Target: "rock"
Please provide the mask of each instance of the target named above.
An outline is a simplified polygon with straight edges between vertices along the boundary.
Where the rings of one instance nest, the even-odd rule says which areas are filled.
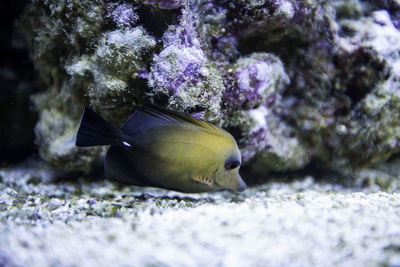
[[[221,120],[220,108],[221,96],[224,86],[221,74],[216,65],[208,59],[202,49],[200,41],[198,37],[191,12],[184,12],[178,26],[172,26],[163,34],[163,48],[159,54],[154,57],[148,77],[148,83],[155,98],[167,99],[169,108],[185,111],[196,116],[218,124]]]
[[[228,2],[206,1],[150,1],[140,2],[110,1],[106,3],[83,1],[36,1],[28,7],[22,20],[35,65],[48,89],[33,99],[41,117],[35,129],[41,156],[55,167],[70,170],[86,170],[95,159],[105,151],[100,148],[78,149],[74,147],[74,136],[82,108],[88,104],[118,127],[139,105],[151,103],[185,112],[228,129],[238,141],[245,162],[256,172],[299,170],[311,164],[315,164],[337,170],[370,166],[384,161],[399,152],[400,125],[398,84],[399,8],[398,2],[377,1],[311,1],[301,2],[293,0],[233,1]]]
[[[67,170],[86,170],[94,159],[100,155],[103,149],[99,148],[89,149],[76,149],[75,144],[75,136],[81,112],[84,106],[89,105],[97,109],[108,119],[117,124],[121,123],[127,118],[138,99],[143,98],[145,88],[135,86],[138,73],[145,65],[147,53],[154,47],[155,41],[142,26],[136,25],[137,15],[130,4],[102,3],[91,4],[90,2],[55,2],[38,2],[30,6],[25,12],[25,16],[21,23],[25,25],[26,35],[30,38],[32,54],[41,77],[49,87],[47,91],[34,97],[34,102],[40,113],[39,121],[35,128],[36,138],[40,148],[40,155],[55,167]],[[114,30],[102,31],[107,26]],[[36,32],[36,28],[41,28],[41,32]],[[37,21],[38,16],[43,19]]]

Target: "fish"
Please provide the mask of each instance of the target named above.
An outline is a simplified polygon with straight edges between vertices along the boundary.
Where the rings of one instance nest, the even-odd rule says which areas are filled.
[[[199,193],[226,189],[242,192],[248,187],[239,174],[241,163],[241,153],[235,140],[231,134],[223,129],[205,121],[197,119],[187,114],[151,105],[144,105],[134,112],[123,124],[120,129],[114,126],[88,107],[84,108],[77,134],[75,143],[77,147],[110,146],[104,160],[104,171],[105,177],[127,184],[160,188],[187,193]]]

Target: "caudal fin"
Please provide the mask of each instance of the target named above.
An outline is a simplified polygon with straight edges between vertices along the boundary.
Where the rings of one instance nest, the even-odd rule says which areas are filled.
[[[76,146],[81,147],[86,147],[104,145],[111,145],[116,144],[121,142],[121,132],[111,124],[104,119],[99,115],[89,108],[86,107],[83,112],[82,118],[80,124],[77,134],[76,141]]]

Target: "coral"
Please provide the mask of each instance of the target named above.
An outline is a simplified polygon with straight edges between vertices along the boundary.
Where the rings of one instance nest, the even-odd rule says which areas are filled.
[[[336,91],[341,91],[346,98],[347,103],[340,112],[346,115],[338,116],[329,128],[333,131],[327,136],[334,140],[332,147],[340,144],[331,155],[333,165],[341,166],[345,165],[362,166],[369,166],[375,163],[384,161],[392,155],[400,151],[399,141],[400,133],[400,116],[399,111],[400,101],[398,89],[400,71],[398,64],[400,58],[399,53],[400,32],[395,28],[386,10],[371,11],[370,16],[362,17],[358,20],[351,20],[345,19],[339,21],[341,27],[347,29],[338,36],[338,51],[336,55],[338,69],[335,81],[338,85]]]
[[[278,170],[282,171],[290,169],[298,169],[308,163],[309,159],[307,155],[306,149],[297,138],[293,136],[296,132],[290,126],[280,120],[275,111],[282,101],[282,93],[290,81],[285,71],[282,63],[277,57],[267,53],[255,53],[247,57],[243,57],[233,64],[229,65],[224,78],[226,88],[223,93],[222,98],[222,102],[226,109],[226,116],[233,117],[237,119],[225,122],[224,126],[228,128],[237,128],[240,133],[239,141],[243,159],[246,161],[256,157],[258,159],[252,163],[254,170],[259,169],[256,165],[262,166],[260,169]]]
[[[35,129],[37,142],[40,147],[40,155],[55,166],[67,169],[87,169],[88,165],[103,150],[98,148],[90,149],[78,149],[74,146],[76,130],[78,125],[81,111],[85,105],[89,105],[100,110],[105,116],[117,125],[122,123],[138,100],[142,98],[144,93],[142,87],[137,86],[137,77],[139,72],[147,63],[146,58],[151,50],[155,45],[155,38],[150,36],[142,26],[136,25],[138,18],[131,4],[126,3],[122,4],[84,1],[48,1],[44,3],[37,1],[27,9],[25,17],[21,22],[31,43],[32,56],[44,82],[49,86],[49,90],[33,98],[41,117]],[[41,31],[34,31],[38,27]],[[38,17],[42,20],[34,19]]]
[[[177,26],[171,26],[166,32],[163,37],[163,42],[164,46],[161,52],[155,56],[148,77],[148,83],[152,91],[155,98],[162,98],[164,97],[168,99],[168,107],[185,111],[194,115],[212,122],[217,123],[221,120],[220,109],[221,94],[224,88],[223,81],[220,72],[215,64],[208,60],[202,49],[197,34],[191,12],[185,12]]]
[[[222,102],[234,109],[251,109],[267,102],[268,98],[270,103],[275,96],[273,95],[281,92],[285,85],[289,84],[289,80],[284,70],[282,62],[276,57],[272,55],[264,53],[255,53],[248,57],[241,57],[235,64],[230,65],[226,72],[225,85],[226,88],[223,93],[222,98]]]
[[[137,77],[139,72],[145,65],[143,61],[146,53],[156,44],[154,38],[147,34],[143,27],[139,26],[128,29],[117,29],[113,31],[105,33],[98,42],[97,47],[93,54],[74,57],[65,66],[66,71],[71,79],[71,86],[77,87],[81,87],[82,93],[88,97],[90,105],[102,109],[105,107],[110,110],[113,114],[105,114],[111,121],[115,121],[121,123],[122,118],[116,120],[115,115],[125,113],[120,111],[112,112],[111,110],[118,108],[125,103],[135,103],[135,99],[141,98],[144,93],[142,88],[135,88],[134,81]],[[129,110],[124,111],[129,113]]]
[[[222,126],[230,131],[238,141],[245,162],[258,172],[296,170],[312,163],[331,168],[360,168],[384,161],[399,152],[400,126],[399,103],[399,68],[400,34],[398,30],[400,5],[395,1],[327,1],[309,0],[215,1],[207,0],[185,1],[52,1],[34,1],[27,9],[21,22],[30,43],[32,57],[39,74],[49,89],[34,98],[40,117],[36,133],[42,156],[53,165],[69,169],[84,169],[101,153],[101,149],[77,149],[73,147],[74,134],[82,106],[90,105],[118,126],[141,104],[150,103],[182,111]]]
[[[130,26],[134,26],[138,19],[138,16],[134,10],[133,4],[129,3],[123,3],[121,4],[117,3],[109,2],[107,6],[108,14],[117,26],[119,28],[125,28],[125,27],[129,28]]]

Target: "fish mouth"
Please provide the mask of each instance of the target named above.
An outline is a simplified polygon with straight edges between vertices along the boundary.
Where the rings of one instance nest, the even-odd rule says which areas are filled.
[[[238,192],[242,192],[246,190],[247,189],[247,185],[245,184],[243,185],[239,188],[237,190]]]
[[[238,186],[237,191],[242,192],[246,190],[247,189],[247,185],[243,180],[240,175],[238,181],[239,182]]]

